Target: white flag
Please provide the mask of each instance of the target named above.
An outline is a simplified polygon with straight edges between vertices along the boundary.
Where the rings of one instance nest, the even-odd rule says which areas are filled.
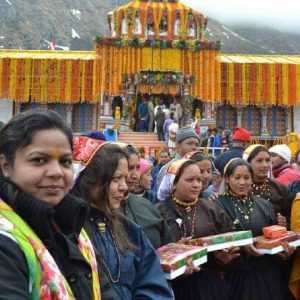
[[[80,39],[80,37],[78,33],[72,28],[72,37],[73,39],[77,38]]]

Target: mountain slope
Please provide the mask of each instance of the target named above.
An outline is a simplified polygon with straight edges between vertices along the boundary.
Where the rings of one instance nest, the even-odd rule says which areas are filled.
[[[290,33],[282,32],[272,28],[241,24],[232,26],[227,26],[209,18],[208,27],[206,33],[206,37],[212,40],[220,40],[222,43],[222,52],[232,53],[275,54],[300,54],[300,35]]]
[[[41,49],[47,49],[51,42],[61,46],[57,49],[89,50],[93,48],[93,40],[95,36],[103,34],[108,34],[106,16],[107,12],[119,5],[128,1],[122,0],[25,0],[0,0],[0,48]],[[241,25],[230,26],[220,23],[215,20],[209,19],[206,35],[210,40],[221,40],[222,44],[222,52],[237,53],[285,54],[289,53],[293,54],[300,53],[300,35],[280,32],[274,29],[243,24]]]
[[[2,0],[0,3],[0,43],[3,47],[10,48],[15,48],[38,49],[43,48],[47,42],[55,40],[56,44],[70,46],[72,39],[72,29],[84,40],[88,43],[87,47],[91,49],[93,37],[97,35],[106,33],[106,14],[112,7],[112,0],[41,0],[37,1],[33,0]]]

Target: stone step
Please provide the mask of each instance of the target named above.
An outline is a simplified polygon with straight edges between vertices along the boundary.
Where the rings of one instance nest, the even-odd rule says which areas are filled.
[[[166,146],[164,142],[163,141],[159,141],[156,134],[154,133],[129,132],[121,132],[118,139],[121,143],[122,142],[133,145],[137,148],[145,148],[146,154],[147,155],[151,154],[152,156],[155,151],[155,150],[159,150],[165,148]]]

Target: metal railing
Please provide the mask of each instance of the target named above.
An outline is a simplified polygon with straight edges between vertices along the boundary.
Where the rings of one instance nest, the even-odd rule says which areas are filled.
[[[216,157],[222,153],[228,150],[228,148],[224,147],[199,147],[196,149],[203,153],[203,155],[208,156],[215,158]],[[175,148],[167,147],[168,146],[163,147],[159,147],[149,146],[151,147],[147,147],[148,149],[145,148],[146,152],[145,150],[146,155],[150,155],[156,157],[158,153],[162,150],[169,150],[170,153],[175,153],[176,151],[176,149]]]

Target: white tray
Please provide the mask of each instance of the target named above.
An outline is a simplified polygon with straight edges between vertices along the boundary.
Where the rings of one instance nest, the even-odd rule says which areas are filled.
[[[167,280],[172,280],[184,274],[186,270],[186,266],[184,266],[178,269],[165,274]],[[206,263],[207,261],[207,256],[202,256],[204,257],[200,257],[200,258],[193,261],[194,266],[197,267],[201,265]]]
[[[265,254],[272,255],[277,254],[284,251],[284,248],[281,246],[277,246],[277,247],[270,249],[257,248],[257,252],[261,254]],[[295,247],[299,247],[300,245],[300,239],[298,240],[294,240],[296,241],[289,242],[289,245]]]
[[[249,239],[245,239],[223,243],[213,245],[205,246],[206,247],[208,252],[211,252],[225,249],[235,247],[243,246],[253,244],[253,238],[247,238]]]

